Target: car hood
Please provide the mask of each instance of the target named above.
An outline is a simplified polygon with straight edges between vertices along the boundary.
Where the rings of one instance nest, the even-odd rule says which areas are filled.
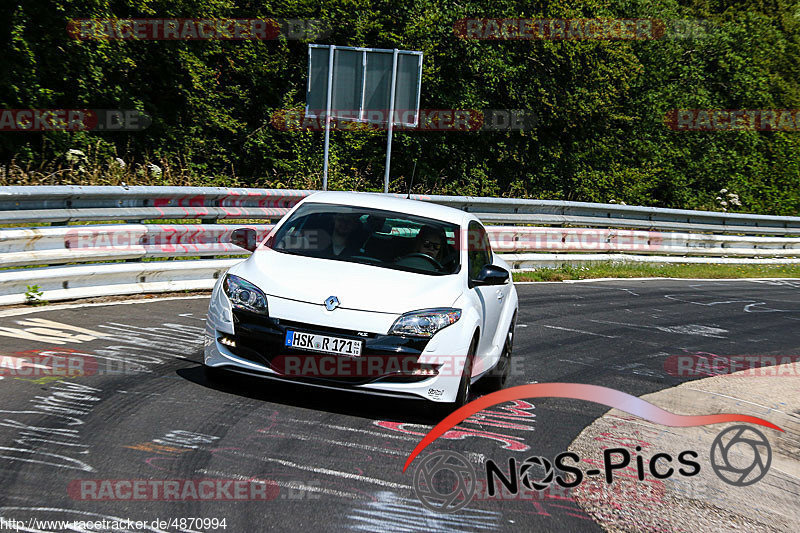
[[[341,308],[396,314],[400,314],[419,309],[451,306],[463,291],[460,275],[438,276],[419,274],[348,262],[299,256],[278,252],[268,249],[262,249],[255,252],[248,260],[233,267],[230,272],[244,278],[260,287],[269,296],[275,296],[320,305],[330,296],[337,296]]]

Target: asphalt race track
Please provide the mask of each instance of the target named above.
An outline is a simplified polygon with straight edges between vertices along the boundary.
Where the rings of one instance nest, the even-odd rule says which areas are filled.
[[[502,464],[536,455],[552,457],[565,450],[579,432],[609,408],[578,400],[546,399],[495,408],[490,415],[470,419],[425,450],[406,473],[401,472],[407,456],[432,425],[419,403],[312,389],[252,379],[218,385],[206,382],[201,368],[202,332],[208,297],[49,309],[0,310],[0,355],[7,371],[20,358],[38,358],[38,367],[21,367],[0,382],[0,516],[5,520],[168,520],[178,518],[225,519],[225,531],[291,530],[302,531],[595,531],[601,530],[568,496],[510,501],[476,501],[452,515],[425,510],[412,490],[414,466],[430,451],[448,449],[467,455],[480,471],[486,458]],[[622,281],[519,285],[520,309],[511,386],[534,382],[572,382],[602,385],[639,396],[673,386],[689,379],[671,376],[664,368],[669,357],[684,354],[751,355],[800,355],[800,281]],[[179,480],[189,479],[269,480],[269,500],[242,501],[95,500],[103,491],[82,493],[83,480]],[[54,376],[58,357],[81,357],[90,362],[81,376]],[[212,527],[186,521],[160,529],[214,531]],[[28,522],[26,531],[51,530]]]

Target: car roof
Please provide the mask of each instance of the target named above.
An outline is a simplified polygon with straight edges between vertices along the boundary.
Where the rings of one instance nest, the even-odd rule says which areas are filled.
[[[403,198],[396,196],[379,193],[333,191],[325,191],[315,193],[305,198],[303,202],[323,203],[370,208],[409,214],[446,222],[462,226],[476,218],[468,213],[457,209],[428,202]]]

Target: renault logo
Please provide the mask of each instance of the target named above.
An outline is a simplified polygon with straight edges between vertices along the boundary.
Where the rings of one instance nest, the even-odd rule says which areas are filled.
[[[336,296],[330,296],[325,300],[324,304],[326,308],[328,311],[332,311],[338,307],[340,302]]]

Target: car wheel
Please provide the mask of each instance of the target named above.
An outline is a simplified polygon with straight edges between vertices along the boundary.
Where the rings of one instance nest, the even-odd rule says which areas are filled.
[[[516,321],[516,313],[512,319],[506,338],[501,356],[497,364],[483,379],[483,388],[490,392],[501,390],[506,385],[510,372]]]
[[[450,414],[454,410],[459,408],[469,402],[471,386],[471,380],[472,366],[477,349],[478,337],[476,335],[471,344],[467,354],[455,402],[439,403],[434,404],[434,416],[439,420]]]
[[[477,338],[475,338],[470,346],[466,359],[457,395],[453,407],[457,409],[469,402],[469,397],[471,386],[471,378],[473,361],[477,348]]]

